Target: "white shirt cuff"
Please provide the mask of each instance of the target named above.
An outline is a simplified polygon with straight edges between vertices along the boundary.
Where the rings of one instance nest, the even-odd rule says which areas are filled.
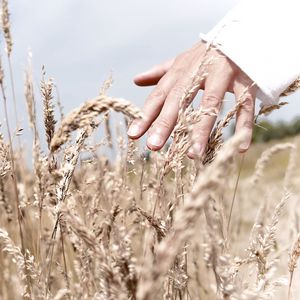
[[[299,35],[300,21],[299,15],[300,9],[300,0],[246,0],[241,2],[232,10],[207,34],[201,34],[201,39],[214,45],[246,73],[257,85],[259,89],[256,97],[261,100],[263,105],[272,105],[277,103],[281,93],[287,89],[300,75],[300,39]]]

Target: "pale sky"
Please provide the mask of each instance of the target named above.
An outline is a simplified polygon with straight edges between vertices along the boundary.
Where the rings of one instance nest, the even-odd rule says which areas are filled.
[[[135,74],[176,55],[188,48],[198,41],[200,32],[206,32],[238,1],[234,0],[128,0],[124,1],[116,0],[10,0],[9,5],[11,16],[12,35],[14,44],[12,57],[17,93],[18,108],[23,121],[22,125],[25,129],[25,137],[27,120],[23,92],[23,72],[26,65],[28,48],[33,52],[33,61],[36,83],[40,81],[41,67],[45,65],[48,75],[55,78],[66,113],[77,106],[85,100],[97,95],[102,82],[107,78],[112,70],[114,81],[114,85],[109,94],[113,96],[125,98],[141,106],[150,89],[135,87],[131,80]],[[291,104],[273,115],[270,119],[291,119],[296,115],[300,114],[297,103],[300,93],[289,98]],[[9,84],[6,80],[7,91],[9,94]],[[2,50],[2,59],[5,63],[5,56]],[[3,50],[3,41],[1,46]]]

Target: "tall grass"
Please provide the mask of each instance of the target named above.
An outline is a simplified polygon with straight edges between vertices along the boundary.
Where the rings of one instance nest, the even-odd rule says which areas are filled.
[[[232,120],[244,99],[240,98],[236,105],[216,126],[211,136],[204,157],[195,161],[187,160],[186,153],[191,146],[191,126],[205,115],[217,113],[213,111],[194,110],[189,106],[190,96],[205,75],[205,62],[181,102],[181,107],[171,145],[162,151],[150,153],[141,151],[137,142],[129,141],[124,133],[131,120],[142,116],[140,110],[128,101],[106,95],[112,79],[105,81],[100,93],[65,116],[59,99],[55,100],[53,79],[47,79],[43,69],[40,87],[44,110],[44,133],[40,132],[36,116],[36,99],[30,62],[25,75],[24,92],[28,113],[28,120],[33,136],[32,154],[33,168],[29,167],[13,147],[13,134],[7,117],[8,142],[0,134],[0,299],[244,299],[297,299],[297,290],[293,280],[299,254],[299,212],[297,208],[297,153],[297,141],[279,144],[264,151],[252,171],[245,176],[237,149],[243,133],[224,143],[221,132]],[[269,181],[266,170],[282,151],[290,158],[288,163],[280,163],[281,172],[276,180]],[[124,128],[113,127],[110,122],[112,111],[124,115]],[[3,105],[12,104],[4,92],[4,70],[0,75]],[[96,130],[104,131],[104,138],[94,143]],[[115,155],[104,155],[103,148],[110,149]],[[61,122],[56,121],[55,109],[60,111]],[[47,149],[43,152],[41,148],[42,139],[46,141]],[[7,38],[8,27],[2,27]]]

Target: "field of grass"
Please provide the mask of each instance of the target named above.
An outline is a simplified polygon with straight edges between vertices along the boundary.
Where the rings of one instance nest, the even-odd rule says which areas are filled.
[[[105,82],[99,95],[66,114],[54,113],[62,108],[55,98],[53,81],[43,73],[39,88],[43,99],[44,115],[44,130],[37,124],[35,87],[32,80],[33,76],[29,65],[26,75],[24,87],[29,126],[32,132],[32,168],[26,161],[16,114],[16,120],[11,120],[6,116],[0,140],[0,299],[141,299],[145,300],[164,299],[300,299],[299,274],[296,267],[300,253],[299,196],[299,137],[263,144],[256,144],[245,154],[236,153],[242,135],[235,136],[223,144],[222,131],[234,118],[235,113],[239,108],[240,102],[216,125],[202,160],[191,161],[185,157],[190,144],[191,124],[197,122],[205,112],[189,108],[181,109],[171,144],[161,152],[144,152],[138,143],[128,140],[125,131],[131,120],[141,116],[140,109],[125,100],[108,96],[111,80]],[[2,29],[5,38],[7,58],[10,63],[12,50],[7,2],[2,0]],[[9,85],[13,78],[11,72],[0,68],[1,101],[5,112],[7,104],[13,106],[14,99],[6,99],[5,84]],[[114,125],[115,111],[124,121],[122,127]],[[95,133],[100,130],[104,138],[96,139]],[[41,147],[45,142],[47,149]]]
[[[289,276],[289,254],[299,231],[298,189],[296,184],[299,177],[297,170],[297,139],[269,145],[255,145],[243,157],[234,151],[235,140],[221,149],[216,159],[209,165],[202,167],[191,161],[172,165],[171,152],[161,153],[151,153],[147,160],[132,142],[127,143],[124,137],[118,136],[118,156],[113,161],[98,153],[96,146],[90,143],[85,133],[81,131],[76,141],[69,141],[63,150],[42,154],[38,148],[38,142],[34,144],[34,170],[27,169],[19,153],[14,154],[15,169],[12,175],[12,165],[9,159],[9,146],[2,140],[2,151],[1,182],[1,204],[0,239],[2,250],[0,258],[1,268],[1,299],[21,299],[22,295],[31,299],[213,299],[287,299]],[[255,163],[262,152],[270,149],[278,151],[274,156],[268,156],[255,167]],[[298,275],[294,275],[291,300],[296,298]],[[230,224],[229,219],[231,204],[235,197]],[[236,183],[240,169],[241,174],[235,194]],[[17,182],[17,195],[14,190],[14,178]],[[60,130],[56,130],[52,141],[56,139]],[[121,102],[124,109],[128,103]],[[57,128],[63,128],[64,121]],[[109,138],[101,143],[109,143]],[[16,206],[17,196],[19,211]],[[105,102],[106,98],[98,100]]]

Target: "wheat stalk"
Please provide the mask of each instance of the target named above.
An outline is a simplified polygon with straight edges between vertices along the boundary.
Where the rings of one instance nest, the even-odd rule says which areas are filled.
[[[288,96],[293,93],[300,88],[300,78],[298,78],[280,95],[281,97]]]
[[[12,48],[13,44],[12,39],[10,27],[10,16],[8,8],[8,1],[6,0],[1,0],[1,25],[5,40],[6,44],[6,51],[8,60],[9,70],[10,80],[13,99],[14,114],[17,128],[17,132],[21,129],[20,126],[17,107],[16,100],[15,92],[15,88],[13,72],[11,58]],[[21,148],[20,138],[18,136],[19,148]]]
[[[293,277],[294,271],[297,266],[297,262],[300,255],[300,234],[299,234],[297,239],[294,244],[291,252],[288,264],[288,266],[290,274],[289,287],[288,295],[288,299],[290,299],[291,289]]]
[[[1,22],[3,32],[6,44],[6,50],[9,57],[11,55],[13,43],[12,40],[10,28],[10,16],[8,8],[8,1],[6,0],[2,0],[2,15],[1,13],[2,20],[2,24]]]
[[[41,83],[41,92],[43,101],[44,123],[45,130],[47,139],[48,148],[50,149],[51,145],[51,143],[55,130],[55,125],[56,123],[54,113],[53,97],[52,92],[53,94],[53,81],[51,78],[47,80],[43,77],[45,77],[45,71],[43,66],[43,72],[42,70],[43,75]]]
[[[182,208],[177,211],[173,224],[173,226],[170,231],[156,249],[156,258],[153,266],[146,265],[144,272],[144,275],[146,279],[139,288],[138,299],[152,299],[150,295],[155,295],[155,293],[159,287],[162,277],[170,267],[180,248],[187,239],[193,234],[196,221],[200,213],[206,204],[210,197],[210,194],[214,188],[221,186],[220,182],[224,181],[224,172],[228,171],[228,168],[233,157],[237,150],[238,145],[242,139],[242,134],[238,135],[227,144],[223,152],[217,157],[215,161],[204,170],[202,176],[199,176],[191,193],[189,198],[187,198]]]
[[[287,143],[283,144],[277,144],[269,149],[268,149],[262,153],[261,157],[257,160],[254,173],[251,179],[252,184],[256,184],[261,178],[263,176],[263,172],[271,158],[276,154],[282,151],[295,149],[294,148],[296,147],[292,144],[290,143]]]
[[[96,119],[99,114],[106,112],[111,109],[116,111],[121,112],[128,116],[132,118],[140,118],[141,116],[140,110],[132,104],[122,99],[113,98],[101,95],[93,99],[85,102],[85,103],[65,117],[60,126],[54,135],[51,144],[51,150],[55,151],[63,144],[68,140],[72,132],[80,128],[89,128],[96,127],[98,123],[97,123]]]

